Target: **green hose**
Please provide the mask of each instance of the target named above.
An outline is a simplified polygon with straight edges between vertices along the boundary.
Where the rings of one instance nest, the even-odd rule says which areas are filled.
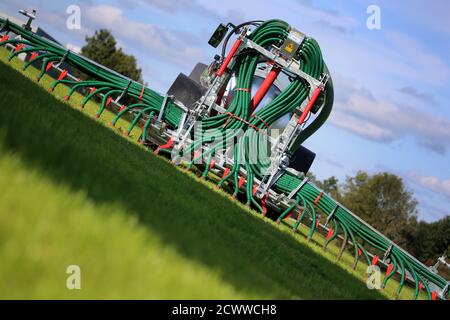
[[[208,160],[202,176],[208,177],[211,162],[216,154],[226,151],[224,145],[233,141],[233,165],[217,184],[220,188],[229,185],[233,186],[233,195],[237,196],[239,192],[240,169],[244,167],[247,173],[245,191],[247,204],[262,212],[264,208],[254,196],[254,183],[256,179],[262,180],[262,174],[268,165],[267,159],[258,159],[264,146],[260,135],[265,133],[267,128],[284,116],[293,112],[312,94],[308,82],[295,76],[288,86],[275,98],[253,115],[249,110],[251,99],[250,91],[255,71],[261,61],[261,56],[253,50],[244,50],[231,61],[228,77],[233,73],[236,78],[236,88],[242,88],[235,93],[226,113],[201,119],[202,124],[200,133],[202,138],[194,141],[183,151],[187,154],[204,146],[201,156]],[[60,83],[71,87],[67,99],[75,92],[83,88],[98,88],[85,96],[81,108],[96,95],[103,94],[102,102],[97,114],[101,116],[109,99],[115,99],[126,93],[127,98],[136,101],[120,111],[113,120],[112,125],[128,112],[136,112],[128,131],[129,134],[141,118],[145,120],[141,140],[145,140],[151,120],[162,108],[164,97],[156,92],[111,70],[105,68],[52,42],[38,36],[9,20],[5,26],[5,30],[20,35],[20,39],[9,40],[0,44],[25,45],[8,57],[12,59],[21,53],[38,52],[39,56],[24,64],[24,70],[34,62],[43,61],[38,80],[45,74],[48,63],[54,63],[62,60],[92,79],[83,81],[59,80],[53,82],[50,89],[55,89]],[[369,266],[371,262],[365,248],[357,239],[381,252],[386,252],[392,243],[389,239],[366,224],[324,193],[315,204],[321,191],[308,180],[294,196],[295,202],[283,211],[277,221],[282,219],[299,205],[303,207],[292,229],[297,230],[302,220],[309,214],[312,221],[308,239],[312,239],[316,226],[317,210],[328,217],[332,212],[333,234],[325,241],[324,248],[341,233],[344,239],[338,254],[339,260],[349,241],[353,243],[355,259],[354,268],[358,262],[360,250]],[[415,283],[413,299],[417,298],[422,283],[430,300],[431,293],[427,282],[431,282],[442,289],[447,285],[447,281],[427,268],[395,244],[390,256],[393,266],[392,272],[385,276],[383,287],[396,273],[400,272],[400,281],[397,294],[401,293],[407,272],[412,276]],[[298,57],[302,71],[316,79],[330,74],[322,56],[319,45],[314,39],[306,37],[298,50]],[[248,37],[257,44],[266,48],[281,45],[289,34],[289,24],[280,20],[267,20],[252,30]],[[319,99],[323,102],[323,106],[310,124],[303,128],[289,151],[291,153],[321,127],[328,118],[332,110],[334,96],[332,80],[330,76]],[[300,185],[304,179],[287,171],[274,183],[273,190],[279,193],[287,195]],[[174,102],[169,99],[164,109],[163,120],[169,127],[175,130],[180,122],[183,112]],[[243,129],[244,135],[239,137],[235,132]],[[0,24],[5,24],[5,19],[0,18]],[[216,141],[217,137],[223,138],[220,143]],[[188,167],[195,165],[193,160]],[[249,161],[255,158],[259,161]]]

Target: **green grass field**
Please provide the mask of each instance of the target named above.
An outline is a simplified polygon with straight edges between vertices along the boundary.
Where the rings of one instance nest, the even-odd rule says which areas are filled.
[[[38,86],[33,80],[37,71],[32,69],[26,72],[28,79],[12,68],[20,68],[21,62],[14,60],[11,67],[0,63],[0,298],[71,298],[214,299],[377,299],[392,298],[397,283],[391,282],[384,291],[368,290],[364,281],[365,265],[361,262],[355,272],[350,269],[352,255],[345,253],[342,262],[335,262],[337,246],[330,246],[327,253],[320,248],[321,237],[317,236],[309,244],[305,240],[306,229],[294,237],[285,225],[277,225],[260,217],[191,174],[186,173],[120,135],[121,130],[108,127],[112,114],[107,112],[99,121],[94,119],[96,105],[90,102],[84,111],[77,109],[82,98],[76,94],[69,104],[61,100],[65,93],[63,86],[52,95],[39,87],[49,85],[50,79],[44,78]],[[81,290],[67,290],[66,285],[66,267],[73,264],[81,266]],[[407,287],[400,298],[412,298],[412,291]],[[0,60],[5,61],[6,52],[1,50]]]

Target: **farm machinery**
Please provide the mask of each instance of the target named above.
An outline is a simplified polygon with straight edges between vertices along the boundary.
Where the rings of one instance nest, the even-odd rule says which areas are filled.
[[[20,55],[26,56],[23,68],[39,66],[38,82],[47,72],[57,72],[57,77],[48,90],[52,91],[58,86],[65,86],[69,89],[64,99],[69,100],[76,91],[85,95],[80,107],[84,108],[87,102],[95,98],[100,101],[96,117],[100,118],[107,108],[115,114],[111,127],[121,118],[127,118],[129,122],[128,134],[136,127],[142,128],[138,141],[152,153],[166,157],[174,164],[195,171],[261,214],[279,222],[290,219],[293,232],[297,232],[302,223],[309,227],[308,241],[317,232],[325,234],[324,249],[333,241],[340,242],[339,260],[347,249],[354,256],[353,269],[362,258],[370,266],[379,266],[386,272],[380,287],[385,287],[390,278],[399,279],[398,295],[407,282],[414,287],[414,299],[424,290],[429,299],[447,299],[449,292],[449,282],[427,267],[393,242],[309,181],[306,175],[315,157],[314,153],[301,145],[323,125],[332,111],[333,101],[333,83],[319,46],[315,40],[281,20],[251,21],[237,25],[220,23],[208,43],[216,48],[222,43],[222,50],[209,65],[198,63],[189,76],[180,73],[166,94],[160,94],[149,88],[72,51],[33,33],[30,26],[35,14],[24,12],[29,18],[28,23],[22,26],[0,17],[0,45],[11,49],[10,60]],[[69,73],[68,66],[84,75],[81,79]]]

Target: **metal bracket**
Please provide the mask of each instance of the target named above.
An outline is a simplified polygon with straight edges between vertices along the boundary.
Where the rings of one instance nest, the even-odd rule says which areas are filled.
[[[0,27],[0,32],[3,32],[8,24],[9,24],[9,20],[8,17]]]
[[[384,261],[382,262],[386,262],[387,259],[392,251],[392,250],[394,246],[392,243],[391,243],[387,250],[386,251],[382,260]]]
[[[283,169],[283,165],[280,165],[275,172],[272,173],[266,183],[264,183],[263,178],[261,181],[256,192],[256,196],[262,197],[264,195],[270,190],[273,185],[281,176],[284,173],[285,169],[284,167]]]
[[[31,31],[31,25],[34,19],[36,19],[36,10],[33,10],[32,13],[30,13],[27,11],[23,9],[20,9],[19,12],[21,14],[28,18],[27,22],[23,25],[21,26],[26,30]]]
[[[161,107],[158,117],[158,122],[161,122],[162,120],[163,115],[167,105],[168,101],[168,100],[172,98],[173,97],[166,94],[165,96],[162,104]]]
[[[450,287],[450,281],[448,281],[446,285],[442,290],[439,295],[442,300],[446,299],[445,298],[446,293],[449,291]]]
[[[119,103],[119,102],[125,95],[128,91],[131,85],[132,81],[131,79],[128,84],[124,89],[122,93],[118,96],[114,102],[117,104]]]
[[[285,60],[274,53],[260,46],[246,37],[244,37],[243,41],[246,47],[253,49],[260,53],[264,56],[273,61],[282,67],[288,70],[301,78],[305,79],[310,85],[310,87],[314,89],[320,85],[321,85],[321,81],[316,79],[308,74],[302,71],[298,63],[293,60],[289,62],[285,61]],[[294,69],[293,65],[297,66]]]
[[[308,181],[309,180],[308,177],[305,177],[297,187],[293,190],[292,191],[288,196],[288,199],[292,199],[292,197],[300,191],[300,190]]]
[[[186,112],[183,112],[182,116],[178,125],[178,129],[177,130],[174,138],[177,140],[182,131],[188,115],[188,114],[187,110]]]
[[[325,226],[327,226],[331,219],[334,215],[339,207],[339,206],[337,203],[333,210],[328,216],[324,225]]]
[[[66,51],[66,52],[59,62],[55,65],[54,66],[55,68],[59,68],[61,64],[65,61],[70,52],[70,49]]]

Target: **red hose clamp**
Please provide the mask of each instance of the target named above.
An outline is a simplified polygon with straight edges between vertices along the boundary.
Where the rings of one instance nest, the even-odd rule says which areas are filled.
[[[5,42],[9,40],[9,36],[5,34],[5,36],[4,34],[0,40],[0,44],[1,43]]]
[[[361,256],[363,252],[362,252],[361,248],[358,248],[358,256]]]
[[[144,93],[145,87],[146,86],[142,85],[142,89],[139,98],[138,96],[138,100],[140,100],[141,101],[143,97]]]
[[[314,206],[318,206],[317,205],[321,198],[324,193],[325,192],[321,192],[317,197],[314,202],[314,204],[313,202]]]
[[[112,97],[108,97],[106,103],[105,102],[105,107],[108,107],[112,101]]]
[[[371,263],[373,266],[377,264],[378,260],[378,256],[376,254],[373,258]]]
[[[62,80],[67,76],[68,72],[67,70],[63,70],[60,74],[57,80],[60,81]]]
[[[200,151],[196,150],[193,155],[193,160],[195,160],[200,157],[201,157],[202,153]]]
[[[48,62],[46,66],[45,72],[46,71],[47,72],[52,68],[53,64],[53,62]]]
[[[261,121],[266,128],[269,129],[269,125],[260,117],[256,115],[254,115],[251,117]]]
[[[303,209],[299,210],[297,217],[296,221],[297,220],[299,220],[301,216],[302,212],[303,214]]]
[[[222,179],[226,178],[230,172],[231,171],[230,168],[225,168],[224,173],[223,171]]]
[[[210,169],[214,168],[215,164],[215,160],[213,158],[210,163],[209,169]]]
[[[160,150],[164,149],[168,149],[172,147],[174,143],[174,139],[172,138],[170,138],[167,142],[167,143],[158,147],[154,152],[154,154],[158,154]]]
[[[15,52],[18,52],[24,48],[24,44],[21,43],[17,45],[15,49]]]
[[[438,296],[436,291],[433,291],[432,294],[432,300],[437,300],[437,296]]]
[[[269,194],[270,193],[267,193],[262,197],[261,202],[261,206],[263,210],[263,214],[262,212],[263,218],[267,213],[267,208],[266,204]]]
[[[246,179],[244,178],[246,177],[241,176],[239,179],[238,184],[238,188],[240,189],[244,184]]]
[[[424,287],[423,283],[421,282],[419,282],[419,291],[421,291]]]
[[[334,233],[334,229],[333,228],[329,230],[327,234],[326,239],[327,241],[332,237]]]
[[[390,275],[390,274],[392,271],[394,266],[392,265],[394,264],[389,264],[386,271],[386,276]]]
[[[292,211],[288,211],[290,212],[285,216],[283,220],[285,220],[289,219],[292,215],[294,211],[295,210],[290,210]]]
[[[37,52],[33,52],[30,57],[29,61],[33,61],[34,60],[39,56]]]

